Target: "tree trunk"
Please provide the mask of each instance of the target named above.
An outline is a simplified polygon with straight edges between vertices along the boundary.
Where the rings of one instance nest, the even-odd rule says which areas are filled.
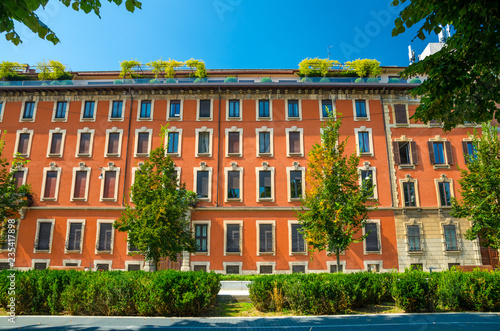
[[[340,267],[340,250],[337,246],[336,250],[337,266],[337,273],[340,273],[341,272]]]

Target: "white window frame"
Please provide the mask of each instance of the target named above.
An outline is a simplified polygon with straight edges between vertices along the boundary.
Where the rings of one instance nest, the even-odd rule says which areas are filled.
[[[242,121],[243,115],[243,99],[241,98],[227,98],[226,101],[226,121]],[[229,117],[229,102],[233,100],[237,100],[239,103],[239,117]]]
[[[130,265],[138,265],[140,266],[140,270],[144,270],[144,261],[128,260],[129,261],[125,261],[125,267],[124,271],[128,271],[129,264]]]
[[[421,255],[425,252],[424,239],[425,238],[424,233],[423,223],[416,220],[416,219],[413,218],[408,221],[403,223],[404,229],[404,243],[406,248],[406,252],[411,255]],[[421,250],[419,251],[410,251],[409,247],[408,234],[408,226],[417,226],[419,227],[420,237],[420,246]]]
[[[363,178],[361,177],[362,173],[362,171],[372,171],[372,178],[373,192],[373,196],[367,199],[374,200],[378,199],[378,190],[376,169],[377,168],[370,165],[370,162],[366,161],[365,161],[362,167],[358,167],[358,178],[360,187],[362,187],[362,182]]]
[[[196,101],[197,108],[196,109],[196,121],[212,121],[214,116],[213,109],[214,99],[212,98],[206,98],[208,99],[202,98],[197,98]],[[209,100],[210,102],[210,116],[208,117],[200,117],[200,113],[201,107],[200,105],[202,100]]]
[[[123,134],[123,129],[119,129],[116,127],[112,127],[114,128],[108,129],[106,131],[106,139],[104,149],[104,157],[121,157],[122,146]],[[115,154],[113,153],[108,153],[109,143],[109,137],[110,133],[119,133],[118,151],[119,152]]]
[[[212,194],[212,178],[213,172],[212,167],[208,167],[205,162],[201,162],[199,167],[194,167],[193,170],[194,177],[193,190],[196,194],[197,192],[197,175],[198,171],[208,171],[208,198],[197,198],[198,201],[202,201],[211,202]]]
[[[374,156],[374,152],[373,139],[372,130],[371,128],[367,128],[364,126],[359,127],[361,128],[355,128],[354,130],[355,134],[356,146],[356,152],[358,156]],[[364,152],[362,153],[360,152],[359,135],[360,132],[368,132],[370,149],[370,152]]]
[[[243,179],[243,175],[244,169],[238,166],[236,162],[231,162],[231,167],[225,167],[224,170],[224,180],[225,184],[224,201],[227,202],[243,202],[243,183],[244,183]],[[238,198],[228,198],[228,172],[230,171],[238,171],[239,173],[239,183],[240,197]]]
[[[275,168],[268,165],[268,162],[262,162],[262,167],[257,167],[255,168],[256,176],[256,202],[274,202],[275,200]],[[260,186],[260,177],[259,175],[260,171],[270,171],[271,175],[271,198],[260,198],[259,190]]]
[[[301,171],[302,173],[301,188],[302,186],[302,197],[304,196],[305,192],[305,175],[306,169],[305,167],[301,167],[299,166],[299,162],[295,161],[292,167],[288,167],[286,168],[287,178],[287,192],[288,202],[293,202],[300,201],[300,198],[292,198],[291,195],[291,189],[290,185],[291,171]]]
[[[82,100],[81,103],[82,103],[81,107],[80,122],[95,122],[96,118],[98,103],[100,101],[96,100],[92,100],[91,99],[87,100]],[[93,117],[91,118],[84,118],[85,106],[86,102],[94,102],[94,110]]]
[[[455,220],[455,221],[451,218],[447,218],[443,221],[439,222],[440,226],[442,246],[443,248],[443,252],[447,255],[459,255],[462,251],[464,247],[463,248],[462,236],[459,222]],[[455,226],[457,245],[457,250],[447,250],[446,247],[446,241],[444,227],[446,225],[453,225]]]
[[[243,252],[243,220],[225,220],[223,221],[224,233],[224,256],[242,256]],[[239,239],[239,251],[238,253],[232,252],[227,253],[227,226],[228,224],[232,225],[235,224],[239,225],[239,230],[240,234]],[[224,266],[224,270],[225,272],[225,268]],[[230,262],[233,263],[235,262]]]
[[[137,119],[138,122],[143,121],[149,121],[149,122],[153,121],[154,115],[154,109],[155,99],[153,98],[144,98],[138,100]],[[144,118],[140,117],[142,105],[143,100],[144,101],[150,101],[151,105],[150,113],[150,117],[148,118]]]
[[[168,155],[172,157],[181,157],[182,155],[182,135],[183,129],[178,128],[174,126],[167,130],[165,138],[165,147],[164,145],[165,151],[165,156]],[[176,153],[168,153],[168,133],[178,133],[178,152]]]
[[[254,129],[256,130],[256,153],[257,157],[273,157],[274,155],[274,129],[272,128],[268,128],[267,126],[263,126],[263,127]],[[268,153],[261,153],[259,152],[260,140],[259,133],[261,133],[262,132],[269,132],[270,134],[270,152]]]
[[[194,271],[194,267],[197,266],[205,266],[207,272],[210,272],[210,262],[205,262],[197,261],[195,262],[191,262],[191,271]],[[224,269],[225,271],[225,268]]]
[[[307,242],[304,238],[305,245],[305,249],[304,252],[293,252],[292,249],[292,225],[295,224],[300,224],[298,220],[288,220],[288,240],[289,252],[289,256],[294,256],[307,255],[308,253],[308,247]]]
[[[310,263],[306,261],[292,261],[290,262],[289,263],[289,273],[292,274],[293,272],[293,266],[299,266],[303,265],[305,268],[305,269],[304,273],[307,274],[309,273],[308,264]]]
[[[30,158],[31,149],[34,132],[34,130],[29,130],[26,128],[21,129],[23,130],[17,130],[16,137],[16,141],[15,146],[14,155],[18,153],[20,138],[20,134],[30,134],[28,145],[27,153],[25,154],[18,154],[21,156],[26,158]]]
[[[68,99],[64,99],[66,100],[56,100],[52,103],[54,103],[52,117],[52,122],[67,122],[68,118],[69,110],[71,101]],[[57,106],[59,102],[66,102],[65,117],[63,118],[56,118],[55,115],[56,117]]]
[[[239,268],[239,275],[243,274],[243,269],[242,271],[243,263],[244,262],[223,262],[223,274],[227,274],[226,271],[227,266],[238,266]]]
[[[190,253],[194,256],[210,256],[210,249],[211,229],[211,221],[209,220],[192,220],[192,225],[193,237],[195,237],[195,226],[198,225],[207,225],[207,252],[196,252]]]
[[[66,130],[62,130],[61,128],[57,127],[55,129],[51,130],[49,130],[49,136],[47,152],[47,158],[62,158],[64,153],[64,147],[66,135]],[[51,154],[50,152],[52,143],[53,135],[55,133],[61,133],[62,135],[61,140],[60,153]]]
[[[418,181],[417,179],[413,179],[411,175],[407,174],[404,179],[399,179],[399,183],[401,195],[401,207],[405,209],[410,208],[420,208],[419,192]],[[414,183],[416,206],[405,206],[404,189],[404,183],[408,183],[410,182]]]
[[[328,117],[324,117],[323,115],[322,106],[322,101],[325,100],[331,100],[332,102],[332,113],[334,118],[336,118],[337,113],[336,104],[336,98],[334,97],[330,97],[328,98],[318,98],[319,117],[320,121],[323,121],[328,120]]]
[[[85,228],[86,220],[84,219],[68,219],[67,222],[67,226],[65,239],[64,252],[66,254],[71,254],[69,253],[78,254],[82,254],[84,239]],[[78,250],[68,250],[67,248],[67,244],[65,244],[69,241],[70,231],[70,227],[72,223],[80,223],[82,224],[82,228],[80,242],[80,249]]]
[[[257,121],[273,121],[273,99],[270,97],[266,98],[259,98],[255,100],[256,120]],[[269,117],[260,117],[259,114],[259,101],[262,100],[268,100],[269,102]]]
[[[36,228],[35,239],[33,253],[51,253],[54,231],[55,223],[55,219],[37,219]],[[47,250],[41,250],[36,248],[38,245],[39,241],[40,223],[51,223],[51,231],[49,237],[49,249]]]
[[[49,268],[51,259],[32,259],[31,268],[33,270],[35,270],[35,264],[38,263],[46,263],[46,269],[48,269]]]
[[[19,121],[20,122],[35,122],[38,105],[39,100],[24,100],[22,105],[21,110]],[[34,106],[33,115],[32,119],[23,119],[23,115],[25,110],[26,104],[28,102],[34,102]]]
[[[109,100],[108,123],[109,122],[124,121],[124,116],[126,105],[126,99],[117,99],[115,100]],[[121,117],[117,118],[112,118],[113,105],[114,101],[120,101],[122,102],[122,106]]]
[[[84,129],[79,129],[77,132],[77,143],[75,153],[75,157],[92,157],[93,149],[93,145],[95,133],[95,129],[90,129],[87,127],[82,128]],[[90,154],[80,154],[79,151],[81,136],[82,133],[88,133],[90,134],[89,153]],[[106,150],[107,152],[107,147]]]
[[[370,110],[369,103],[370,99],[364,98],[353,98],[352,101],[353,111],[353,115],[354,121],[370,121]],[[364,101],[365,103],[365,107],[367,116],[365,117],[358,117],[356,111],[356,101]]]
[[[131,170],[132,170],[131,177],[131,186],[135,183],[136,173],[137,171],[141,169],[141,168],[144,164],[143,162],[139,162],[136,167],[132,167]]]
[[[3,120],[4,113],[5,109],[5,104],[7,103],[3,100],[0,100],[0,122],[4,121]]]
[[[113,220],[107,219],[98,219],[96,225],[96,236],[95,251],[95,255],[104,254],[113,254],[114,243],[115,235],[116,230],[115,230],[112,225],[112,233],[111,238],[110,251],[100,250],[98,250],[100,235],[101,224],[109,223],[113,224],[115,222],[114,218]],[[94,263],[94,268],[96,265],[96,263]],[[111,271],[111,267],[110,265],[110,269]]]
[[[275,256],[276,254],[276,221],[274,220],[257,220],[256,223],[256,238],[257,236],[256,244],[256,248],[257,256]],[[272,252],[260,252],[260,225],[272,225]]]
[[[409,151],[409,157],[411,161],[411,164],[399,164],[397,165],[398,169],[415,169],[416,165],[418,164],[418,160],[414,160],[413,157],[413,152],[412,148],[411,143],[414,142],[412,138],[408,138],[407,136],[403,135],[399,138],[396,138],[394,142],[402,143],[406,142],[408,143]]]
[[[212,157],[213,143],[213,130],[212,128],[208,128],[205,126],[202,127],[198,129],[195,129],[195,157]],[[209,152],[207,153],[198,153],[199,143],[199,134],[203,132],[208,132],[209,134]]]
[[[326,264],[327,268],[326,272],[331,273],[331,266],[337,266],[337,271],[338,269],[338,265],[336,260],[334,261],[326,261]],[[346,261],[342,260],[340,261],[340,265],[342,268],[342,273],[347,273],[346,270]]]
[[[454,190],[453,179],[447,177],[446,174],[441,174],[439,178],[435,179],[434,178],[436,193],[437,201],[437,205],[441,208],[451,208],[451,206],[442,206],[441,203],[440,195],[439,190],[439,183],[444,182],[448,182],[450,185],[450,203],[452,198],[454,198]]]
[[[367,252],[366,247],[366,239],[363,240],[363,251],[364,255],[374,255],[372,254],[380,255],[382,254],[382,250],[381,231],[381,223],[380,219],[368,219],[366,223],[375,223],[377,227],[377,238],[379,246],[379,251],[371,251]],[[363,235],[367,234],[365,233],[366,229],[367,228],[363,227]]]
[[[114,270],[113,268],[112,270],[112,265],[113,261],[111,260],[94,260],[93,263],[93,267],[92,271],[97,271],[97,264],[106,264],[110,267],[108,267],[108,271]]]
[[[105,202],[107,201],[116,202],[117,200],[119,186],[120,176],[120,168],[115,166],[113,162],[109,162],[108,167],[104,167],[101,169],[103,177],[101,180],[100,198],[100,202]],[[107,170],[108,171],[116,171],[115,189],[114,191],[115,195],[114,198],[103,198],[104,194],[105,178]]]
[[[304,139],[303,128],[298,128],[295,126],[290,127],[292,128],[287,128],[285,129],[286,137],[286,151],[287,157],[303,157],[304,155]],[[298,153],[290,153],[290,147],[289,142],[290,144],[289,134],[293,132],[298,132],[300,136],[300,142],[299,140],[300,146],[300,152]]]
[[[135,131],[135,135],[134,152],[134,156],[137,157],[149,157],[151,149],[153,130],[154,129],[148,129],[145,127],[141,127],[143,128],[137,129]],[[138,152],[139,133],[148,133],[148,142],[147,153],[138,153]]]
[[[128,241],[129,237],[129,233],[127,231],[126,237],[127,235],[126,246],[126,253],[128,256],[137,255],[138,255],[138,251],[131,251],[130,248],[130,242]],[[133,262],[135,262],[134,260]]]
[[[65,259],[63,259],[63,266],[67,267],[67,264],[70,263],[76,263],[77,265],[77,267],[81,267],[81,260]]]
[[[182,121],[183,119],[183,111],[184,101],[184,97],[180,97],[178,98],[167,98],[167,120],[170,121]],[[180,110],[179,117],[170,117],[171,100],[172,101],[180,101]]]
[[[285,120],[288,121],[302,121],[302,99],[289,97],[285,99]],[[288,107],[290,99],[291,100],[297,100],[298,104],[298,110],[299,116],[297,117],[289,117]]]
[[[58,196],[62,172],[62,168],[61,167],[57,167],[55,162],[50,162],[49,167],[44,167],[43,170],[43,179],[40,197],[41,202],[42,201],[58,201]],[[49,171],[56,171],[57,173],[57,177],[55,191],[54,198],[47,198],[44,196],[46,184],[46,179],[48,170]]]
[[[16,167],[12,167],[10,170],[11,173],[19,172],[23,172],[23,179],[21,185],[26,185],[27,176],[28,170],[23,164],[17,164]]]
[[[243,155],[243,130],[242,128],[238,128],[235,126],[230,127],[232,128],[226,128],[225,131],[225,156],[228,157],[242,157]],[[234,132],[239,133],[239,153],[229,153],[229,133],[236,133]]]
[[[86,166],[84,162],[80,162],[78,167],[74,167],[73,170],[72,182],[71,191],[71,201],[86,201],[88,200],[88,196],[89,186],[90,182],[91,168]],[[75,198],[74,195],[74,191],[76,184],[76,175],[77,171],[86,171],[87,173],[86,181],[85,196],[84,198]]]

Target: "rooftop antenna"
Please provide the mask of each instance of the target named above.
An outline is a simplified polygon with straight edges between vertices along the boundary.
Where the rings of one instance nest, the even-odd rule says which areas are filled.
[[[416,59],[415,58],[415,52],[411,49],[411,45],[409,45],[408,48],[408,53],[410,65],[414,63]]]
[[[328,46],[327,48],[328,60],[330,60],[330,53],[329,49],[334,46]]]

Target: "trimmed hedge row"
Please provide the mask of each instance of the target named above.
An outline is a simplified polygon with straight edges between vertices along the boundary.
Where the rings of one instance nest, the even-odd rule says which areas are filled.
[[[257,310],[264,311],[280,311],[284,308],[288,308],[303,314],[327,314],[344,313],[349,310],[385,302],[395,301],[396,305],[408,312],[434,311],[439,303],[443,308],[455,311],[500,311],[500,272],[477,271],[469,272],[449,271],[431,274],[417,270],[407,270],[403,273],[389,273],[377,274],[368,272],[345,274],[310,274],[274,275],[255,277],[250,287],[250,297]]]
[[[16,306],[16,314],[58,314],[64,312],[71,314],[98,315],[135,315],[150,316],[154,315],[173,316],[197,316],[204,312],[214,305],[220,288],[220,276],[214,273],[192,272],[181,272],[172,270],[149,273],[141,271],[129,272],[114,271],[108,272],[85,272],[70,270],[32,270],[24,272],[16,272],[15,290]],[[10,280],[7,276],[13,271],[0,271],[0,305],[5,309],[9,299],[8,292]]]

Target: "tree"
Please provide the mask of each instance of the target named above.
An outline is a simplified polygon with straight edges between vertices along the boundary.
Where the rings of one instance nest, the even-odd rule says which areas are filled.
[[[189,209],[196,201],[196,193],[186,190],[185,184],[178,182],[174,163],[170,156],[165,156],[164,138],[167,131],[165,126],[161,132],[162,144],[151,152],[149,159],[145,161],[135,176],[135,181],[130,190],[130,196],[135,206],[126,205],[126,209],[113,226],[120,231],[127,231],[129,245],[137,248],[139,254],[144,255],[145,259],[154,261],[156,267],[160,258],[168,257],[172,261],[177,261],[177,255],[183,251],[193,252],[195,248],[195,241],[189,226],[189,220],[185,218]]]
[[[14,177],[14,172],[11,172],[9,168],[9,163],[6,158],[3,158],[2,155],[5,143],[2,136],[0,138],[0,224],[2,225],[2,229],[5,230],[9,219],[16,218],[17,214],[21,208],[28,206],[28,201],[27,196],[32,193],[30,185],[20,185],[18,186]],[[12,166],[14,169],[28,162],[22,158],[18,156],[12,161]],[[7,231],[2,231],[2,238],[0,238],[0,243],[5,242]]]
[[[429,77],[422,84],[412,90],[412,95],[421,97],[421,104],[417,107],[414,119],[424,122],[435,120],[442,122],[446,131],[466,122],[484,123],[495,118],[500,122],[500,111],[497,105],[500,101],[500,32],[500,7],[497,2],[485,0],[413,0],[403,9],[396,20],[392,35],[396,36],[423,20],[416,37],[424,40],[427,34],[440,32],[443,26],[450,24],[455,31],[440,51],[424,59],[409,66],[402,74],[403,79],[423,74]],[[408,0],[394,0],[393,7]]]
[[[459,179],[461,200],[452,199],[452,217],[469,218],[472,222],[472,226],[466,233],[465,238],[469,240],[475,240],[479,234],[486,244],[491,248],[500,249],[500,142],[498,135],[497,127],[485,124],[482,125],[482,136],[475,130],[472,142],[474,149],[474,154],[468,158],[467,169],[460,169],[461,179]]]
[[[345,154],[346,140],[339,142],[339,129],[341,125],[341,119],[335,120],[331,118],[323,124],[323,131],[321,135],[322,143],[314,145],[309,153],[306,180],[308,186],[305,196],[302,201],[303,205],[302,210],[296,214],[302,228],[302,232],[311,250],[326,250],[335,252],[337,259],[337,265],[340,265],[340,252],[347,250],[351,244],[362,241],[368,234],[358,235],[359,230],[365,226],[367,220],[369,208],[367,201],[373,194],[373,186],[370,178],[364,179],[361,188],[358,181],[358,166],[360,158],[355,152],[349,155]]]
[[[346,68],[351,69],[349,70],[354,70],[359,77],[366,77],[370,74],[375,77],[381,74],[382,70],[380,67],[380,62],[374,59],[358,59],[353,61],[349,61],[345,63]]]
[[[35,12],[41,8],[44,9],[49,0],[2,0],[0,3],[0,33],[6,32],[6,39],[17,45],[22,42],[20,37],[15,28],[15,21],[25,26],[38,35],[41,39],[45,39],[53,43],[54,45],[60,42],[54,31],[51,30],[46,24],[41,21]],[[100,18],[100,12],[101,4],[100,0],[58,0],[67,7],[71,6],[76,11],[82,10],[86,14],[93,12]],[[133,12],[136,8],[141,9],[142,3],[137,0],[125,0],[125,6],[128,11]],[[111,3],[113,2],[119,6],[124,0],[107,0]]]
[[[134,60],[133,59],[128,61],[126,60],[120,62],[121,71],[120,73],[120,77],[125,78],[126,78],[128,74],[132,78],[136,77],[135,76],[134,72],[136,72],[132,69],[137,68],[141,68],[139,67],[143,64],[140,61]]]

